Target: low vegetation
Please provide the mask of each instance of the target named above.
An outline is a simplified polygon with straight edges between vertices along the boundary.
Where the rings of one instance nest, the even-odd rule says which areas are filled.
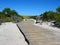
[[[0,12],[0,20],[2,20],[5,22],[9,22],[13,21],[14,22],[20,21],[24,18],[22,16],[18,14],[15,10],[11,10],[10,8],[5,8],[1,11]],[[0,22],[1,22],[2,21],[0,21]]]
[[[22,21],[24,19],[34,19],[38,18],[39,20],[46,21],[52,21],[52,20],[56,21],[56,23],[60,25],[60,7],[58,7],[57,9],[56,7],[56,12],[52,11],[47,11],[42,14],[41,15],[37,17],[38,16],[22,16],[18,14],[15,10],[11,10],[10,8],[5,8],[1,11],[0,12],[0,23],[1,21],[4,22],[12,22],[10,21],[15,22],[13,21],[17,22]]]
[[[36,16],[29,16],[29,18],[34,19],[36,19]]]
[[[23,16],[24,19],[36,19],[36,16]]]
[[[56,12],[51,11],[47,11],[40,15],[40,17],[36,17],[40,20],[45,21],[56,21],[56,24],[59,25],[60,28],[60,7],[58,7],[57,9],[56,7]]]

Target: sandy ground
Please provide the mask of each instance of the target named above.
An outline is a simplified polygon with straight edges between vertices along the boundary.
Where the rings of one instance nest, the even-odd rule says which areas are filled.
[[[28,45],[25,40],[24,37],[19,30],[15,23],[8,22],[6,23],[2,23],[4,24],[0,25],[0,45]]]
[[[34,21],[32,20],[26,20],[28,21],[23,21],[20,23],[18,23],[19,26],[22,30],[26,36],[30,43],[30,45],[60,45],[60,33],[57,29],[57,31],[45,29],[38,26],[34,25]]]
[[[35,21],[36,22],[34,19],[34,25],[47,30],[53,31],[60,32],[60,28],[55,27],[51,26],[50,25],[45,23],[46,22],[42,23],[42,25],[38,23],[36,25]]]
[[[60,32],[60,28],[54,27],[49,25],[45,23],[42,24],[42,25],[38,23],[39,24],[34,23],[34,25],[38,26],[45,29],[52,30]]]

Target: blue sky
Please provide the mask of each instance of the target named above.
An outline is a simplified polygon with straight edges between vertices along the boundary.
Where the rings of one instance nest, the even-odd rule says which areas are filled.
[[[34,15],[39,15],[44,12],[46,11],[53,10],[51,11],[56,11],[56,9],[59,5],[60,7],[60,0],[0,0],[0,11],[7,7],[17,11],[20,15],[27,15],[27,16],[31,15],[29,16]]]

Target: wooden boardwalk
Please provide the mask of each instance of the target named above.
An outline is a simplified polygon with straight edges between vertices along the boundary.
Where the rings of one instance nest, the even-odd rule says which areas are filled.
[[[60,45],[60,35],[58,35],[54,34],[59,32],[57,32],[48,30],[46,30],[34,25],[33,23],[35,23],[31,20],[26,20],[28,21],[23,21],[20,23],[18,23],[18,25],[21,29],[22,31],[25,35],[29,41],[30,44],[28,45]],[[59,33],[59,34],[60,34],[60,33]]]

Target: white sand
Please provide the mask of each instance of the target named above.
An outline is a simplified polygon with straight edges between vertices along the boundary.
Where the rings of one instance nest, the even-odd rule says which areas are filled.
[[[48,25],[45,23],[44,22],[41,26],[41,24],[36,24],[36,22],[35,24],[36,20],[34,20],[34,25],[35,25],[48,30],[52,30],[55,31],[60,32],[60,29],[56,27],[51,27],[53,26]]]
[[[19,30],[15,23],[11,23],[10,21],[10,23],[8,22],[6,23],[2,23],[4,24],[0,25],[0,45],[28,45],[24,38],[24,37]]]

